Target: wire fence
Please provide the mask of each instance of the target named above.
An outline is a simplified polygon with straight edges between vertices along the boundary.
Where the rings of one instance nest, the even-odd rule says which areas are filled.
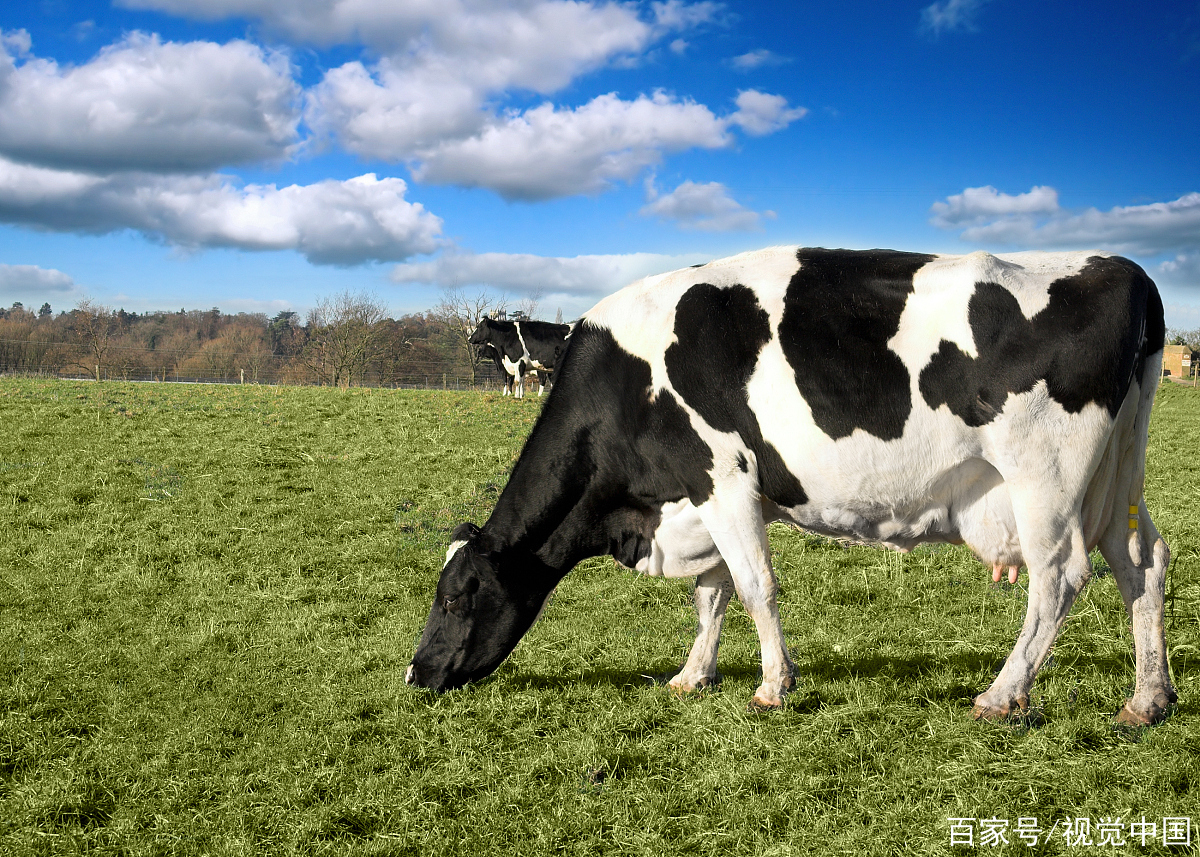
[[[124,345],[110,346],[102,363],[77,344],[0,339],[0,376],[13,375],[82,380],[230,384],[254,384],[278,386],[332,386],[330,374],[299,357],[254,352],[248,353],[195,350],[150,349]],[[506,383],[492,361],[476,365],[473,371],[464,365],[465,361],[391,358],[384,354],[350,373],[348,385],[385,388],[500,391]]]

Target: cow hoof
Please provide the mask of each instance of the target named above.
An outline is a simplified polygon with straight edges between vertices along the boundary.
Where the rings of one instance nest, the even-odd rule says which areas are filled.
[[[994,722],[1001,722],[1022,717],[1029,712],[1028,699],[1023,697],[998,706],[985,701],[982,695],[976,698],[972,714],[973,719]]]
[[[747,708],[749,712],[754,713],[770,712],[782,710],[783,706],[783,702],[782,697],[771,699],[756,693],[749,702]]]
[[[677,676],[668,683],[670,688],[678,695],[683,695],[715,687],[721,683],[722,679],[719,673],[711,676],[702,676],[695,679],[685,679],[681,676]]]
[[[1117,723],[1124,726],[1133,727],[1140,727],[1156,725],[1166,719],[1170,708],[1177,699],[1170,699],[1173,695],[1161,695],[1148,705],[1134,708],[1132,699],[1128,700],[1117,716]]]

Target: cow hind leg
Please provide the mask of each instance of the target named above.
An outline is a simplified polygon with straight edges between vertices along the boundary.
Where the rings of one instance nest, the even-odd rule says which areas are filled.
[[[1130,528],[1124,515],[1116,514],[1101,540],[1099,549],[1112,570],[1132,624],[1136,665],[1136,677],[1133,697],[1128,700],[1118,716],[1120,722],[1131,725],[1148,725],[1162,721],[1169,706],[1178,700],[1170,678],[1166,652],[1164,621],[1165,578],[1170,558],[1169,549],[1157,530],[1143,501],[1131,518],[1136,520],[1137,528]]]
[[[1091,569],[1080,520],[1055,516],[1043,521],[1027,511],[1016,517],[1029,578],[1028,604],[1023,626],[1013,649],[992,685],[975,700],[974,713],[975,719],[1002,719],[1028,708],[1030,690],[1037,672],[1047,656],[1074,602],[1090,575]],[[1037,506],[1021,504],[1024,511]]]
[[[682,692],[691,691],[719,683],[720,677],[717,668],[717,655],[721,630],[726,609],[734,589],[733,581],[725,562],[699,575],[696,580],[695,593],[695,603],[698,619],[698,632],[684,667],[669,683],[672,688]]]

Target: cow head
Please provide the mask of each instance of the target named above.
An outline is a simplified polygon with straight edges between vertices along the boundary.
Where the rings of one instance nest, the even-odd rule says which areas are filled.
[[[473,345],[482,346],[489,343],[489,339],[495,328],[494,322],[489,318],[485,316],[479,323],[476,329],[469,338],[469,342]]]
[[[484,547],[480,529],[468,523],[456,527],[425,628],[406,674],[406,683],[442,691],[453,689],[491,674],[510,653],[535,620],[553,585],[543,591],[526,578],[516,581],[501,571],[502,559]]]

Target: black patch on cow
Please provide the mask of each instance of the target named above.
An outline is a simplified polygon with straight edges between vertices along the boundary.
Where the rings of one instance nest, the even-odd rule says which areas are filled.
[[[647,362],[623,350],[608,330],[584,323],[575,328],[559,368],[556,392],[548,399],[485,529],[489,537],[505,544],[519,543],[564,572],[583,557],[611,553],[633,565],[648,549],[661,505],[687,497],[698,506],[712,495],[712,451],[692,427],[688,415],[671,394],[665,391],[651,398],[651,368]]]
[[[1049,304],[1031,319],[1025,318],[1015,296],[997,283],[979,282],[968,304],[968,319],[978,357],[973,358],[945,339],[919,376],[919,391],[932,409],[944,404],[969,426],[984,426],[1002,412],[1008,394],[1029,392],[1038,381],[1045,381],[1050,396],[1070,413],[1078,413],[1088,403],[1098,403],[1115,417],[1135,372],[1140,373],[1147,350],[1140,347],[1144,334],[1152,344],[1163,341],[1162,304],[1152,283],[1139,267],[1123,258],[1092,257],[1078,274],[1054,281],[1049,288]]]
[[[749,406],[747,388],[762,348],[771,338],[769,315],[760,305],[753,290],[743,285],[720,288],[709,284],[699,284],[689,288],[677,304],[674,329],[676,341],[667,348],[665,359],[669,379],[682,398],[714,429],[724,432],[736,432],[757,457],[760,488],[764,495],[783,506],[798,506],[807,502],[807,497],[797,478],[787,468],[775,447],[763,438],[757,419]],[[743,456],[738,464],[746,471],[746,461]]]
[[[833,439],[847,437],[857,428],[885,440],[900,438],[911,407],[910,376],[900,357],[886,345],[898,330],[900,318],[913,285],[913,274],[935,257],[929,255],[888,250],[851,251],[801,248],[796,255],[801,266],[788,285],[779,333],[784,353],[795,373],[797,386],[811,410],[816,425]]]
[[[736,458],[736,462],[739,469],[744,473],[748,473],[748,462],[744,454],[740,451],[739,451]]]

